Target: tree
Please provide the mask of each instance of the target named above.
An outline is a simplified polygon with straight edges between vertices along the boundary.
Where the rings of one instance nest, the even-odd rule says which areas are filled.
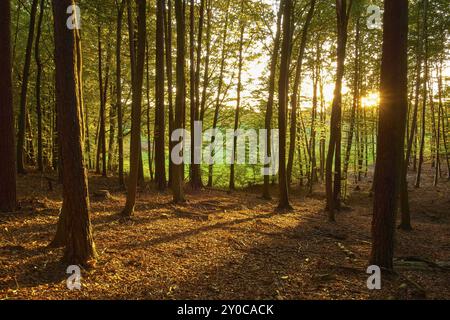
[[[301,40],[296,66],[296,70],[294,83],[293,88],[293,93],[291,99],[291,116],[290,137],[290,141],[288,157],[287,170],[287,174],[288,186],[290,185],[292,176],[292,172],[294,157],[294,153],[296,145],[297,119],[298,98],[300,89],[303,61],[304,54],[307,42],[308,30],[312,20],[316,1],[315,0],[311,0],[310,5],[305,22],[302,29]]]
[[[38,170],[42,172],[43,170],[43,161],[42,122],[41,88],[41,82],[43,65],[40,56],[40,42],[42,31],[42,24],[45,6],[45,0],[40,0],[40,9],[38,21],[36,38],[35,45],[35,59],[37,68],[36,77],[36,102],[37,124],[37,128],[38,134],[37,138],[38,144],[38,153],[37,158]]]
[[[13,212],[16,208],[16,176],[14,146],[14,121],[13,104],[12,81],[11,41],[10,32],[11,15],[10,4],[10,0],[0,2],[0,52],[2,53],[0,56],[0,153],[2,156],[2,164],[0,167],[0,212]]]
[[[174,124],[174,130],[180,129],[184,129],[184,111],[186,91],[185,84],[186,83],[185,78],[185,7],[186,5],[184,0],[175,0],[176,25],[177,35],[176,80],[176,98]],[[183,191],[184,179],[184,168],[182,160],[181,163],[173,163],[173,178],[171,187],[173,192],[173,202],[178,203],[185,202],[184,189]],[[179,155],[182,157],[182,150]],[[173,155],[170,160],[173,161]],[[170,151],[173,152],[174,148]]]
[[[415,184],[415,188],[420,188],[422,168],[424,159],[425,133],[426,135],[426,106],[428,97],[427,91],[429,71],[428,53],[429,49],[428,38],[428,0],[423,0],[423,21],[424,55],[423,57],[424,61],[424,67],[423,92],[423,96],[421,130],[418,167],[417,168],[417,172]]]
[[[352,0],[347,7],[347,0],[336,0],[337,26],[338,35],[337,46],[337,67],[334,94],[330,124],[330,137],[328,151],[326,161],[326,189],[328,217],[328,221],[335,221],[335,209],[340,209],[341,179],[341,128],[342,106],[342,81],[344,74],[344,66],[346,53],[347,35],[347,29],[350,11],[352,6]],[[334,161],[334,186],[333,183],[333,159]]]
[[[291,55],[292,29],[291,19],[293,8],[293,0],[285,0],[283,11],[283,38],[281,47],[280,70],[278,88],[279,108],[278,112],[279,138],[279,200],[278,209],[283,210],[288,210],[292,208],[289,202],[288,189],[288,185],[286,169],[286,137],[287,119],[286,119],[288,99],[289,79],[289,68]]]
[[[165,116],[164,93],[164,15],[165,0],[160,1],[157,1],[156,32],[156,70],[155,93],[155,102],[156,100],[155,109],[155,180],[157,189],[161,191],[165,190],[166,186],[165,159]]]
[[[190,178],[190,185],[193,190],[199,190],[202,186],[200,164],[196,163],[195,159],[198,152],[196,145],[196,141],[197,139],[195,129],[195,122],[199,120],[199,73],[201,58],[201,42],[204,14],[204,0],[201,0],[200,7],[199,32],[198,37],[197,60],[195,56],[195,5],[194,0],[190,0],[190,22],[189,43],[190,71],[190,114],[191,136],[191,155]]]
[[[168,118],[169,128],[168,132],[169,140],[169,150],[172,150],[173,144],[171,140],[171,135],[173,131],[174,120],[173,101],[173,77],[172,54],[172,1],[168,0],[167,5],[167,9],[164,16],[165,26],[166,63],[167,82],[168,98],[168,112],[169,120]],[[173,164],[169,159],[169,179],[168,184],[171,185],[171,179],[173,171]]]
[[[68,7],[76,4],[71,0],[53,0],[55,43],[59,43],[55,48],[56,80],[56,100],[58,115],[58,129],[60,136],[59,142],[61,147],[61,151],[63,190],[63,214],[65,218],[66,245],[64,259],[71,264],[86,264],[97,256],[91,230],[89,211],[88,185],[83,156],[83,136],[81,122],[81,112],[79,96],[77,64],[76,43],[77,29],[72,30],[66,27],[67,16],[66,11]]]
[[[122,83],[121,62],[122,32],[123,18],[126,0],[122,0],[118,9],[117,25],[116,44],[116,103],[118,127],[117,139],[118,145],[118,159],[119,181],[119,185],[124,188],[125,185],[124,179],[123,156],[123,121],[122,98]]]
[[[146,0],[136,0],[138,11],[137,21],[138,27],[136,61],[131,63],[134,75],[132,82],[132,98],[133,96],[131,116],[132,120],[130,150],[130,171],[127,192],[127,196],[125,208],[122,212],[122,216],[129,217],[133,215],[136,198],[138,181],[139,175],[141,156],[140,140],[141,136],[141,115],[142,93],[143,78],[145,57],[146,35]]]
[[[101,35],[101,31],[100,20],[97,28],[98,38],[98,66],[99,88],[100,103],[99,118],[99,126],[97,156],[96,173],[99,174],[100,172],[100,165],[99,160],[101,154],[102,162],[102,176],[106,177],[107,175],[106,143],[106,112],[107,96],[109,76],[110,54],[111,49],[110,43],[108,43],[107,54],[107,61],[106,66],[105,77],[103,80],[103,57]]]
[[[238,130],[239,122],[239,116],[241,105],[242,76],[243,62],[243,49],[244,41],[245,23],[243,20],[244,2],[245,1],[241,0],[241,7],[240,30],[239,51],[238,74],[237,95],[237,99],[235,112],[234,127],[235,136],[233,137],[232,158],[230,168],[230,173],[229,190],[235,190],[235,163],[236,159],[237,139],[238,138],[236,134]]]
[[[33,0],[31,8],[27,44],[26,48],[25,59],[22,76],[22,82],[20,98],[20,105],[18,123],[17,155],[17,165],[18,173],[22,174],[26,173],[24,165],[24,158],[23,154],[25,145],[25,138],[26,126],[27,112],[26,108],[27,102],[27,94],[30,70],[32,48],[33,46],[35,23],[37,8],[38,4],[38,0]]]
[[[386,0],[384,7],[384,23],[380,90],[381,98],[379,118],[379,125],[377,143],[377,155],[374,182],[374,199],[372,229],[372,247],[370,264],[389,269],[393,269],[393,261],[395,221],[400,183],[401,166],[404,159],[404,143],[407,108],[407,44],[408,22],[408,0]]]
[[[204,114],[206,109],[207,92],[209,83],[209,68],[211,49],[211,44],[212,10],[211,0],[207,0],[207,15],[206,38],[206,50],[204,68],[203,82],[203,86],[200,103],[199,120],[203,122],[204,118]],[[196,72],[198,73],[200,72],[199,67]],[[196,80],[199,81],[199,76]],[[199,90],[199,88],[196,89]]]
[[[271,157],[271,128],[273,113],[273,106],[274,102],[276,73],[277,69],[279,52],[280,48],[281,34],[281,20],[283,11],[284,1],[285,0],[281,0],[277,18],[277,23],[276,34],[274,40],[274,45],[272,54],[271,59],[268,91],[269,93],[268,99],[266,107],[265,120],[265,129],[267,130],[266,137],[266,156],[269,160]],[[263,198],[267,200],[271,200],[269,185],[270,181],[270,177],[267,171],[264,178]],[[269,169],[269,163],[265,167],[266,171]]]
[[[407,140],[405,160],[402,169],[400,199],[401,220],[399,228],[403,230],[411,230],[412,228],[410,218],[410,213],[408,189],[408,185],[407,176],[412,150],[414,139],[416,138],[417,120],[419,100],[421,81],[422,53],[422,41],[420,32],[417,37],[416,53],[415,82],[415,95],[413,107],[413,111],[409,134],[407,129]],[[421,32],[420,19],[420,5],[418,5],[417,30]]]

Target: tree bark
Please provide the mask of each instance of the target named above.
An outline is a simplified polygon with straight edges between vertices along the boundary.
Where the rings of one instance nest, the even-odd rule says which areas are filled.
[[[118,130],[117,134],[118,152],[118,166],[119,184],[122,188],[125,187],[123,157],[124,159],[123,142],[123,122],[122,99],[122,76],[121,67],[122,61],[121,57],[122,45],[122,36],[123,18],[126,2],[126,0],[122,0],[118,9],[117,23],[116,44],[116,88],[117,118]]]
[[[172,1],[168,0],[167,5],[167,14],[164,15],[165,21],[165,34],[166,56],[166,70],[167,76],[168,98],[168,106],[169,112],[168,111],[169,120],[168,118],[169,130],[168,134],[169,140],[169,150],[172,150],[173,144],[171,140],[171,136],[173,131],[174,120],[173,101],[173,77],[172,54]],[[169,173],[168,184],[170,187],[173,174],[173,164],[169,159]]]
[[[352,6],[352,0],[347,7],[347,0],[336,0],[337,26],[338,33],[337,56],[337,65],[336,78],[330,125],[330,138],[328,151],[326,161],[326,187],[328,218],[329,221],[335,221],[335,209],[340,209],[341,185],[341,127],[342,105],[342,81],[344,73],[344,66],[346,53],[347,35],[347,29],[350,10]],[[334,170],[333,167],[333,159],[334,161]]]
[[[281,33],[281,22],[283,10],[284,2],[286,0],[280,0],[280,5],[277,18],[277,25],[276,32],[274,40],[274,46],[271,58],[269,81],[268,91],[269,95],[266,107],[265,119],[266,139],[266,155],[267,159],[271,159],[272,144],[271,137],[271,130],[273,114],[273,109],[275,90],[275,81],[278,62],[278,57],[280,49]],[[267,200],[271,200],[270,189],[270,176],[267,171],[264,176],[263,198]],[[270,168],[270,164],[266,164],[264,169],[268,170]]]
[[[35,58],[37,70],[36,79],[36,102],[37,124],[37,135],[38,149],[37,160],[38,170],[43,173],[43,153],[42,120],[42,116],[41,93],[41,85],[42,71],[43,67],[40,56],[40,41],[42,28],[42,24],[43,16],[45,8],[45,1],[41,0],[40,5],[40,9],[37,28],[37,32],[35,44]]]
[[[130,172],[128,184],[126,204],[122,214],[123,216],[128,217],[132,216],[136,200],[137,189],[140,167],[140,161],[142,161],[142,155],[140,146],[141,142],[141,115],[142,93],[143,78],[145,57],[146,35],[146,0],[135,0],[138,8],[138,15],[137,19],[138,27],[137,50],[135,58],[132,58],[131,65],[134,70],[133,74],[132,89],[132,94],[133,98],[132,105],[131,118],[132,122],[131,127],[130,158]],[[128,2],[128,7],[131,12],[131,4]],[[129,48],[134,48],[133,43]],[[135,59],[137,63],[133,63]]]
[[[25,59],[22,78],[22,82],[20,98],[20,105],[18,123],[17,155],[16,157],[17,167],[18,173],[25,174],[26,172],[24,165],[24,151],[25,143],[26,121],[26,116],[27,112],[26,108],[27,102],[27,93],[29,78],[31,59],[35,26],[35,22],[38,3],[38,0],[33,0],[31,8],[27,42],[25,55]]]
[[[176,82],[176,98],[174,124],[174,130],[180,129],[184,129],[184,111],[186,91],[185,84],[186,84],[185,77],[185,0],[175,0],[176,26],[177,33]],[[183,191],[184,179],[184,167],[183,162],[179,164],[173,163],[173,178],[172,183],[173,199],[174,203],[180,203],[185,202],[184,189]]]
[[[61,148],[63,175],[63,209],[65,218],[66,244],[64,260],[72,264],[87,264],[97,256],[92,236],[89,214],[89,205],[87,177],[83,157],[83,135],[82,131],[78,81],[76,45],[77,29],[71,30],[66,27],[67,16],[66,11],[68,7],[74,5],[73,0],[53,0],[55,43],[59,43],[55,48],[56,76],[56,92],[58,115],[58,127],[60,135],[59,141]]]
[[[400,183],[401,166],[404,161],[404,143],[407,108],[407,44],[408,22],[408,0],[391,0],[384,3],[384,24],[380,90],[381,96],[377,145],[378,146],[374,181],[374,200],[372,230],[372,246],[370,264],[389,269],[393,268],[395,220]]]
[[[288,156],[287,171],[287,176],[288,186],[290,186],[292,178],[292,172],[294,157],[294,153],[296,145],[297,119],[297,113],[299,101],[298,97],[299,97],[304,54],[308,38],[308,30],[312,20],[314,13],[315,5],[317,0],[311,0],[309,10],[307,14],[306,20],[303,26],[301,39],[298,57],[296,65],[296,71],[294,83],[293,88],[293,93],[291,97],[291,118],[289,152]]]
[[[155,142],[155,181],[157,190],[164,191],[166,187],[165,150],[165,115],[164,92],[164,22],[164,14],[165,0],[157,1],[156,30],[156,70],[155,93],[155,128],[154,132]]]
[[[0,167],[0,212],[11,212],[16,210],[16,162],[14,150],[15,143],[14,134],[14,121],[13,102],[12,79],[11,41],[11,29],[10,31],[11,15],[10,0],[0,1],[0,95],[0,153],[2,156],[2,164]]]
[[[198,148],[196,148],[196,141],[197,139],[195,129],[195,121],[199,121],[199,74],[201,63],[201,48],[204,13],[204,4],[205,0],[200,0],[200,10],[197,47],[197,60],[195,56],[195,12],[195,4],[194,0],[190,0],[190,33],[189,37],[190,43],[190,106],[191,114],[190,118],[191,126],[191,146],[190,185],[193,190],[197,190],[202,187],[201,174],[201,168],[199,163],[195,163],[196,154],[198,154]]]
[[[291,22],[293,7],[293,0],[285,0],[283,11],[283,39],[281,47],[280,72],[278,87],[279,107],[278,113],[279,139],[279,199],[278,210],[290,210],[292,208],[289,202],[288,187],[288,181],[286,169],[286,153],[287,119],[286,119],[288,100],[289,78],[289,69],[291,54],[292,32],[292,26]]]
[[[423,0],[423,24],[424,58],[424,68],[423,91],[423,95],[421,127],[421,134],[419,152],[419,156],[417,168],[417,172],[415,184],[415,188],[420,188],[422,170],[424,154],[425,138],[426,130],[426,112],[427,96],[428,74],[429,74],[428,59],[428,0]]]

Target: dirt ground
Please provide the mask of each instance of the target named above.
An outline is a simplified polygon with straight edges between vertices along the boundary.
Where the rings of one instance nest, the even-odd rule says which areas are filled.
[[[59,186],[49,193],[46,179],[35,173],[19,178],[18,186],[21,208],[17,213],[0,215],[0,299],[418,299],[450,299],[450,272],[448,265],[450,258],[450,183],[443,179],[437,187],[433,187],[427,173],[420,189],[411,189],[411,199],[413,232],[398,231],[396,237],[396,274],[382,273],[382,290],[368,290],[366,268],[370,250],[371,198],[369,192],[370,178],[358,188],[350,186],[351,193],[343,209],[337,216],[337,223],[328,223],[324,209],[324,194],[320,185],[310,197],[297,190],[293,190],[292,204],[296,210],[285,214],[275,213],[276,199],[268,202],[259,197],[260,191],[256,188],[230,194],[220,190],[204,190],[197,194],[188,193],[188,204],[180,206],[171,204],[171,194],[159,194],[146,188],[140,191],[134,217],[129,221],[120,221],[117,216],[125,202],[125,194],[117,188],[117,179],[90,176],[91,208],[94,236],[99,258],[94,268],[82,271],[82,290],[68,291],[66,284],[66,265],[61,262],[62,250],[46,248],[55,232],[61,200]],[[105,200],[94,197],[93,192],[104,189],[110,190],[111,198]]]

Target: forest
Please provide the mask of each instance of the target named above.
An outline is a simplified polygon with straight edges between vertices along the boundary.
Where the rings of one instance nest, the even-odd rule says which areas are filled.
[[[0,0],[0,300],[336,300],[377,300],[450,299],[450,6],[447,0],[38,0]]]

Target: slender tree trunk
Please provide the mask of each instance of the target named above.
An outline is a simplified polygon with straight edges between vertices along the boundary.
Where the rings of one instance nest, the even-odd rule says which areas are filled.
[[[308,29],[313,17],[316,0],[311,0],[309,9],[304,26],[303,26],[301,39],[299,52],[296,67],[296,71],[293,89],[293,93],[291,97],[291,114],[290,139],[288,159],[287,168],[287,175],[288,187],[291,183],[292,177],[292,172],[294,157],[294,151],[296,146],[296,142],[297,110],[299,102],[298,99],[300,90],[303,61],[304,54],[308,38]]]
[[[172,149],[174,145],[171,140],[171,136],[173,131],[174,120],[173,103],[173,78],[172,55],[172,1],[168,0],[167,7],[167,14],[164,15],[165,21],[165,33],[166,55],[166,70],[167,76],[168,98],[168,105],[169,113],[168,111],[169,119],[168,118],[169,125],[169,130],[168,134],[169,138],[169,150],[173,150]],[[168,183],[171,187],[171,180],[173,173],[173,164],[169,159],[169,179]]]
[[[318,181],[317,170],[316,147],[316,124],[318,105],[318,94],[319,74],[320,54],[320,46],[317,42],[316,51],[316,64],[313,68],[313,103],[311,113],[311,138],[310,142],[311,156],[311,169],[309,183],[309,193],[312,194],[313,190],[313,184]]]
[[[89,119],[88,112],[86,112],[84,113],[85,121],[85,129],[86,133],[85,135],[86,141],[85,139],[86,151],[87,155],[86,156],[88,161],[87,165],[88,167],[87,168],[88,170],[93,168],[92,160],[91,155],[91,149],[89,129]]]
[[[138,11],[138,15],[137,19],[138,25],[138,29],[137,50],[135,58],[132,58],[131,65],[133,70],[132,93],[133,97],[132,101],[131,130],[130,155],[130,174],[128,183],[126,204],[122,214],[123,216],[128,217],[132,216],[136,200],[137,188],[139,177],[140,160],[142,162],[142,155],[140,146],[141,142],[141,117],[142,89],[144,68],[145,56],[146,34],[146,0],[136,0]],[[128,7],[131,12],[131,4],[128,2]],[[134,49],[134,43],[129,47]],[[130,14],[130,20],[132,20]]]
[[[359,75],[359,52],[360,24],[360,19],[361,18],[357,17],[356,25],[355,38],[355,59],[353,85],[353,100],[351,113],[350,120],[350,126],[347,141],[343,172],[343,178],[346,184],[348,183],[348,170],[350,159],[351,151],[353,143],[353,138],[356,120],[355,120],[360,98],[359,96],[360,92]]]
[[[149,53],[150,50],[149,45],[147,40],[146,42],[146,92],[147,98],[146,96],[147,103],[146,114],[147,144],[148,154],[147,152],[148,158],[149,169],[150,181],[152,182],[154,181],[153,162],[153,143],[151,137],[151,128],[150,121],[151,123],[150,114],[151,105],[150,100],[150,67],[149,62],[150,64]]]
[[[326,131],[326,112],[324,98],[324,97],[322,76],[319,72],[320,78],[320,92],[321,108],[320,119],[322,128],[321,132],[320,147],[319,146],[320,152],[320,173],[321,181],[324,181],[325,171],[325,155]]]
[[[42,125],[42,116],[41,93],[41,85],[42,71],[43,67],[40,56],[40,42],[42,27],[42,23],[45,6],[45,1],[41,0],[40,5],[40,9],[37,28],[37,32],[35,44],[35,59],[37,68],[36,81],[36,102],[37,124],[37,136],[38,148],[37,161],[38,169],[41,173],[43,170],[43,148]]]
[[[160,191],[164,191],[166,187],[165,151],[165,116],[164,93],[164,14],[165,0],[157,1],[156,33],[156,70],[155,93],[155,129],[154,133],[155,139],[155,176],[156,188]]]
[[[203,122],[204,118],[204,114],[206,109],[207,95],[207,91],[209,83],[209,65],[210,61],[211,43],[211,30],[212,22],[211,24],[212,16],[212,7],[211,0],[207,0],[207,16],[206,39],[206,45],[205,62],[203,80],[203,86],[200,105],[200,111],[199,120]],[[197,73],[201,70],[197,69]]]
[[[126,2],[126,0],[122,0],[118,9],[117,25],[116,42],[116,88],[117,118],[118,130],[117,134],[118,150],[118,166],[119,184],[121,188],[125,187],[124,176],[124,167],[123,160],[124,156],[123,145],[123,122],[122,99],[122,70],[121,68],[122,60],[121,56],[122,52],[122,36],[123,18]]]
[[[442,77],[443,79],[442,72],[442,66],[443,62],[441,59],[439,73],[438,85],[439,107],[441,112],[441,116],[439,121],[441,121],[442,133],[442,137],[445,153],[446,162],[447,166],[447,176],[449,180],[450,178],[450,162],[448,149],[447,144],[447,133],[448,131],[445,125],[445,123],[444,119],[446,115],[444,111],[442,95],[443,84]]]
[[[98,70],[99,88],[100,100],[99,125],[98,154],[97,158],[99,159],[101,153],[102,163],[102,176],[106,177],[107,173],[106,152],[106,132],[105,134],[106,121],[105,117],[106,111],[106,105],[108,74],[109,67],[108,62],[106,67],[107,69],[104,82],[103,75],[103,57],[101,35],[101,27],[100,24],[97,28],[98,36]],[[98,163],[97,165],[97,169],[100,169]],[[109,56],[109,47],[107,55]],[[106,59],[109,60],[109,57]]]
[[[404,144],[406,117],[408,104],[407,99],[407,44],[408,22],[408,0],[396,0],[394,1],[385,1],[384,10],[384,24],[380,90],[381,96],[377,150],[377,154],[374,183],[374,200],[372,230],[372,248],[370,260],[370,264],[389,269],[393,269],[395,221],[400,183],[401,168],[404,161]]]
[[[274,45],[272,54],[271,58],[270,71],[268,91],[269,94],[266,109],[265,119],[266,139],[266,159],[271,159],[272,153],[271,129],[273,114],[273,110],[275,90],[275,84],[279,53],[280,49],[281,33],[281,22],[283,10],[284,2],[286,0],[280,0],[279,9],[277,20],[277,24],[276,33],[274,40]],[[267,172],[270,168],[270,162],[265,165],[264,183],[263,192],[263,198],[267,200],[271,200],[270,189],[270,177],[271,173]]]
[[[330,138],[328,152],[326,162],[326,187],[328,218],[329,221],[335,221],[335,209],[340,210],[341,184],[341,127],[342,105],[342,81],[344,73],[344,67],[346,51],[347,35],[347,30],[349,15],[352,4],[352,0],[347,7],[347,0],[336,0],[337,24],[338,35],[337,56],[337,65],[336,78],[330,125]],[[333,159],[334,161],[334,170],[333,167]]]
[[[288,100],[289,78],[289,68],[291,55],[292,29],[291,21],[293,9],[293,0],[285,0],[283,11],[283,39],[281,47],[280,69],[279,84],[278,82],[279,110],[278,122],[279,130],[279,199],[278,210],[288,210],[292,208],[289,202],[288,189],[288,181],[286,169],[286,151],[287,121],[286,117]]]
[[[436,133],[436,146],[435,155],[436,161],[434,177],[434,183],[433,181],[434,186],[437,186],[439,177],[440,169],[440,137],[441,129],[440,125],[441,123],[440,119],[442,115],[441,116],[442,104],[442,96],[440,88],[441,87],[440,80],[441,82],[441,77],[439,77],[438,82],[438,101],[439,99],[438,106],[437,124]]]
[[[242,75],[243,61],[243,48],[244,40],[245,24],[242,17],[244,9],[244,4],[243,0],[241,0],[241,10],[240,29],[239,52],[238,75],[237,96],[235,113],[234,126],[234,130],[235,134],[233,138],[233,142],[232,157],[230,168],[230,173],[229,190],[235,190],[235,165],[236,157],[237,141],[237,137],[236,133],[238,129],[239,125],[239,116],[241,104]]]
[[[185,46],[185,0],[175,0],[176,25],[177,33],[177,43],[176,86],[176,97],[174,125],[174,129],[184,129],[184,113],[183,111],[185,103]],[[173,163],[173,178],[172,182],[173,200],[176,203],[185,202],[184,189],[183,191],[184,177],[183,161],[180,163]]]
[[[25,55],[25,59],[22,77],[22,81],[20,99],[20,105],[18,123],[17,153],[16,160],[18,173],[22,174],[26,173],[24,165],[24,152],[25,142],[26,120],[26,116],[27,112],[26,108],[27,102],[27,93],[29,78],[31,59],[33,43],[35,24],[36,15],[38,3],[38,0],[33,0],[31,8],[27,42]]]
[[[418,164],[415,185],[415,189],[420,187],[422,168],[423,164],[424,152],[425,139],[426,129],[426,116],[427,92],[427,88],[429,71],[428,62],[428,0],[423,0],[423,13],[424,17],[423,26],[424,52],[424,66],[423,93],[422,115],[421,128],[421,136],[419,154]]]
[[[199,120],[199,100],[200,96],[199,91],[199,77],[201,62],[201,53],[202,35],[204,15],[204,4],[205,0],[200,0],[200,10],[197,45],[197,60],[195,57],[195,36],[194,38],[195,30],[195,5],[194,0],[190,0],[190,33],[189,37],[190,41],[190,94],[191,124],[191,160],[190,185],[193,190],[197,190],[202,187],[201,174],[201,169],[200,164],[195,161],[199,152],[202,150],[196,146],[196,142],[200,138],[196,136],[195,127],[195,122]]]

